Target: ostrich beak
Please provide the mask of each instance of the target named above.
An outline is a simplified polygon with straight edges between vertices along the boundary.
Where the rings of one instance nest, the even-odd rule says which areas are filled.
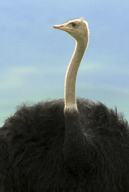
[[[53,28],[63,30],[65,30],[65,25],[63,24],[59,25],[54,25]]]

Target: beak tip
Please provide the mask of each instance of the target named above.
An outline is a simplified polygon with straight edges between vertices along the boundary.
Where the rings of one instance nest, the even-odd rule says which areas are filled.
[[[56,25],[53,26],[54,29],[58,29],[59,27]]]

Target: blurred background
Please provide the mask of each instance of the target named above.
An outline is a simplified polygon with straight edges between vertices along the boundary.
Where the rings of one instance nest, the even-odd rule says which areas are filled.
[[[66,68],[74,48],[74,41],[64,32],[52,29],[52,25],[62,23],[70,19],[81,17],[83,17],[88,20],[90,28],[90,41],[89,48],[80,67],[77,84],[77,92],[78,96],[101,101],[108,106],[113,108],[117,107],[119,112],[123,113],[125,117],[129,122],[129,0],[104,0],[68,0],[70,1],[62,0],[5,0],[0,2],[0,127],[5,122],[3,121],[16,111],[17,107],[24,104],[31,105],[41,101],[54,99],[63,97],[63,85]]]

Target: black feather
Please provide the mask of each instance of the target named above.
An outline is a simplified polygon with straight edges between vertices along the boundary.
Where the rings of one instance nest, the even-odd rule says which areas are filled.
[[[79,112],[74,111],[64,112],[64,104],[63,100],[57,100],[38,104],[30,107],[24,106],[17,111],[13,116],[8,119],[0,130],[0,191],[3,192],[80,192],[129,192],[129,128],[127,122],[115,111],[109,109],[101,103],[94,103],[87,100],[79,99],[78,102],[78,106]]]

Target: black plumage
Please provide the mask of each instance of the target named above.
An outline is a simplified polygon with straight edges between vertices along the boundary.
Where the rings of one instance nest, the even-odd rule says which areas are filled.
[[[30,107],[24,106],[20,109],[11,117],[6,121],[0,132],[0,172],[1,192],[59,192],[104,192],[127,192],[129,189],[129,136],[128,132],[129,128],[127,122],[114,110],[109,109],[101,103],[95,103],[87,100],[79,99],[78,102],[78,106],[79,112],[76,111],[64,112],[64,104],[63,100],[58,100],[41,103]]]

